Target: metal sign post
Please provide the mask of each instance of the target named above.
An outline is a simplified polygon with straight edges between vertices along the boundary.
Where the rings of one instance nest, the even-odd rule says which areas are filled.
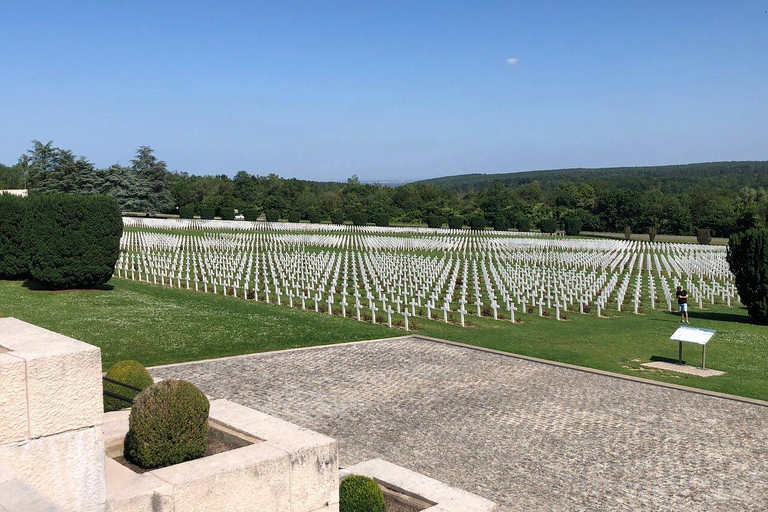
[[[716,330],[697,328],[685,326],[680,326],[673,334],[670,338],[670,340],[678,341],[679,345],[678,356],[678,363],[682,365],[683,363],[682,358],[683,342],[695,344],[702,346],[702,369],[706,369],[706,346],[709,341],[716,332]]]

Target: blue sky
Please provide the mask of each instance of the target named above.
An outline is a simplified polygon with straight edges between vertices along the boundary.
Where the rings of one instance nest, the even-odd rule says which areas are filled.
[[[128,162],[137,146],[148,144],[174,169],[199,174],[247,172],[322,180],[343,180],[354,173],[366,180],[401,180],[471,172],[497,173],[533,169],[661,164],[719,160],[768,160],[768,1],[472,1],[411,1],[115,2],[4,2],[0,19],[0,162],[12,164],[34,139],[49,141],[87,157],[98,166]]]

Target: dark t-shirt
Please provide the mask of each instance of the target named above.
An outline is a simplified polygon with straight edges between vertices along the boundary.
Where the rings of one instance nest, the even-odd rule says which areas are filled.
[[[687,291],[683,289],[684,290],[678,291],[676,293],[678,304],[687,304],[688,301],[686,296],[688,295]]]

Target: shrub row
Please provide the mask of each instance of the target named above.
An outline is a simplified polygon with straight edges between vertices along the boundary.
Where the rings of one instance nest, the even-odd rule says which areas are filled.
[[[107,282],[112,276],[119,253],[119,243],[122,232],[122,221],[118,204],[112,197],[93,195],[48,194],[21,198],[6,195],[0,196],[0,275],[18,279],[30,276],[41,285],[53,289],[90,287]]]

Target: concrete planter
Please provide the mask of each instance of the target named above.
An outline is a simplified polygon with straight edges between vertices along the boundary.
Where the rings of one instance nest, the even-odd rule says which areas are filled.
[[[366,476],[373,479],[383,487],[415,498],[424,503],[432,504],[422,512],[493,512],[497,510],[495,503],[489,500],[450,486],[441,482],[380,459],[373,459],[347,468],[341,472],[341,479],[353,474]]]
[[[243,436],[254,444],[210,456],[139,474],[109,457],[105,457],[107,497],[106,512],[163,512],[224,511],[231,512],[261,510],[273,512],[291,512],[338,511],[338,445],[333,439],[226,400],[212,400],[210,412],[210,422],[236,435]],[[121,443],[128,429],[128,410],[104,414],[104,439],[108,450]]]

